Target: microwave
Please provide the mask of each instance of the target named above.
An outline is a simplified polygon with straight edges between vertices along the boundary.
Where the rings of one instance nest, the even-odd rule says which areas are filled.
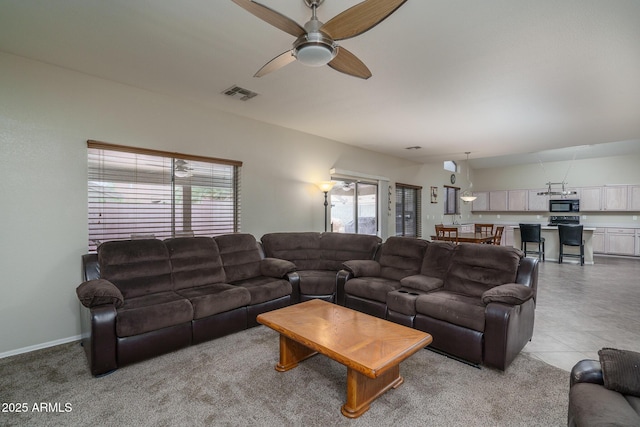
[[[556,200],[549,200],[549,212],[580,212],[580,203],[579,199],[558,199]]]

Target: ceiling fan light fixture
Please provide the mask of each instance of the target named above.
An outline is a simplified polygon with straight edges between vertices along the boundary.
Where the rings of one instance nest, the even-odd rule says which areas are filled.
[[[301,36],[294,45],[293,53],[298,61],[307,66],[319,67],[327,64],[337,56],[338,46],[332,40],[319,33],[311,33]]]

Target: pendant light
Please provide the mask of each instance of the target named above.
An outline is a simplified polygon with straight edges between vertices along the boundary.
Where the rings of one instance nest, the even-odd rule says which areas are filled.
[[[469,178],[469,171],[470,167],[469,162],[469,156],[470,152],[465,152],[467,161],[466,163],[467,173],[467,180],[469,184],[469,185],[468,189],[464,190],[460,196],[460,198],[464,201],[462,202],[468,203],[474,201],[477,197],[472,195],[472,194],[471,190],[473,185]]]

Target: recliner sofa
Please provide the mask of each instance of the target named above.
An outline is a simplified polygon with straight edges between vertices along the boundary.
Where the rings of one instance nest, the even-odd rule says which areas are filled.
[[[83,255],[85,281],[76,290],[81,303],[82,341],[93,375],[102,375],[125,365],[257,325],[255,318],[259,313],[290,305],[292,287],[285,275],[296,268],[288,261],[263,258],[259,244],[251,234],[231,234],[214,238],[202,237],[176,238],[163,241],[153,239],[106,242],[99,246],[97,254]]]
[[[470,244],[453,245],[440,242],[417,242],[413,239],[389,238],[381,247],[379,260],[371,262],[351,261],[345,263],[345,270],[338,277],[345,282],[345,306],[428,332],[433,338],[430,348],[437,349],[471,363],[505,370],[533,335],[535,301],[538,277],[538,260],[524,257],[520,249],[492,245]],[[403,272],[392,271],[394,265],[403,267]]]

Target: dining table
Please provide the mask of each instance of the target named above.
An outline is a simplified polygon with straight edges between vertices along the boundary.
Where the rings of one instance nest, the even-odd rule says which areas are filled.
[[[494,237],[494,233],[468,232],[458,233],[457,239],[458,243],[468,243],[489,244],[493,243]],[[432,240],[455,240],[454,238],[450,238],[438,239],[438,236],[434,235],[430,235]]]

